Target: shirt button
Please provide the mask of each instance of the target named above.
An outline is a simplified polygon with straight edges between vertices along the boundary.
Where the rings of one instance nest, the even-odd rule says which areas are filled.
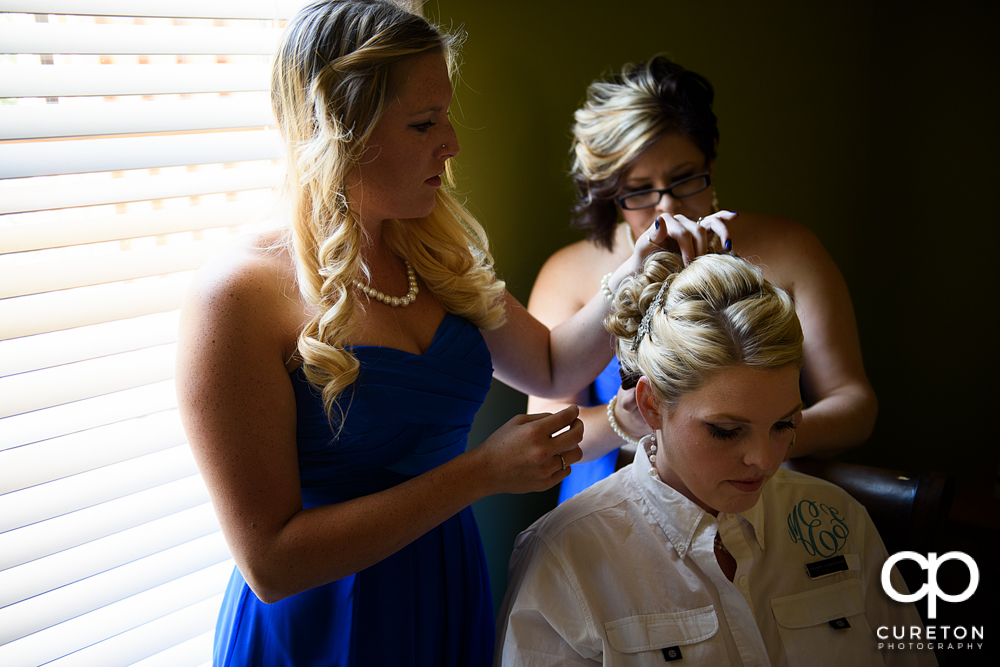
[[[747,579],[746,575],[742,575],[739,579],[739,585],[742,589],[747,587]]]

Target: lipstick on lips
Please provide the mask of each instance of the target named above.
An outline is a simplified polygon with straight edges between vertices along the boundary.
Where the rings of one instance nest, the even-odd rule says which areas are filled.
[[[437,187],[441,186],[442,182],[440,174],[437,175],[425,180],[425,183],[432,187]]]

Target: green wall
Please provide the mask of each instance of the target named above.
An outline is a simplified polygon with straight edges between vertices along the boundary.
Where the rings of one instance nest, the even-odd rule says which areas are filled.
[[[462,78],[452,110],[462,144],[457,184],[491,236],[499,273],[517,298],[526,300],[539,267],[554,250],[581,237],[568,227],[570,188],[567,173],[571,116],[590,81],[610,69],[663,52],[713,81],[721,134],[715,181],[723,207],[782,215],[802,221],[818,234],[844,273],[854,299],[868,373],[880,399],[880,414],[872,441],[842,458],[883,467],[939,470],[957,475],[960,482],[997,469],[998,452],[991,384],[997,364],[991,320],[996,319],[997,175],[997,66],[998,2],[623,2],[520,0],[431,0],[424,13],[443,24],[468,30]],[[506,584],[506,563],[515,535],[555,503],[553,493],[494,497],[476,504],[498,603]],[[473,428],[473,445],[526,406],[524,396],[497,383]]]

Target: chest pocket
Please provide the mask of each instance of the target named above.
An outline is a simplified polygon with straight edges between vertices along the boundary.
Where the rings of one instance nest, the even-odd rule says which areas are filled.
[[[634,616],[605,623],[605,630],[615,665],[629,665],[650,664],[650,652],[655,652],[658,656],[659,663],[663,663],[662,648],[681,646],[682,659],[676,664],[723,665],[730,664],[724,640],[719,634],[719,621],[713,605],[691,610],[667,613]]]
[[[852,665],[881,667],[884,663],[876,645],[875,638],[864,615],[865,609],[860,579],[849,579],[814,590],[769,600],[789,666],[806,665],[812,667]],[[851,628],[835,629],[829,622],[846,618]]]

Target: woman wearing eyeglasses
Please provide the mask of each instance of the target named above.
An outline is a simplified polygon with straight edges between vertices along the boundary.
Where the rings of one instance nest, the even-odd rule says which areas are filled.
[[[529,311],[550,328],[575,314],[602,285],[602,277],[615,269],[630,252],[635,240],[658,219],[667,226],[685,263],[705,252],[710,244],[711,231],[697,221],[719,209],[712,178],[719,134],[712,106],[714,91],[708,80],[659,55],[645,63],[626,65],[620,74],[592,83],[583,106],[575,114],[572,175],[576,186],[574,225],[588,232],[588,239],[560,249],[543,266],[530,297]],[[792,294],[805,337],[801,386],[806,406],[792,455],[831,454],[863,443],[871,433],[877,412],[877,400],[865,374],[850,295],[840,272],[813,232],[795,221],[740,211],[739,218],[727,224],[733,249],[761,266],[766,277]],[[631,387],[621,388],[617,360],[613,361],[590,388],[567,401],[579,405],[584,423],[583,460],[561,484],[560,503],[615,470],[619,447],[633,447],[649,430],[637,411]],[[552,411],[560,404],[532,396],[528,411]]]

